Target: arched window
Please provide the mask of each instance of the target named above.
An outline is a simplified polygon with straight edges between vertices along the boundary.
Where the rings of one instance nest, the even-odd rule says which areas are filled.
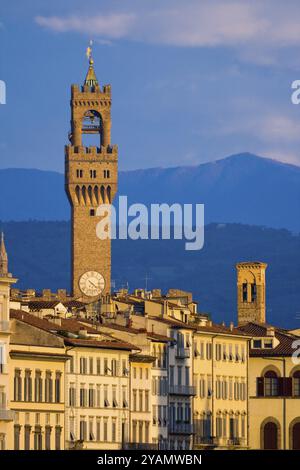
[[[295,423],[292,428],[292,449],[295,450],[300,450],[300,423],[299,421]]]
[[[278,428],[277,424],[271,421],[269,421],[264,425],[263,430],[263,449],[266,450],[277,450],[278,448]]]
[[[265,396],[277,396],[279,391],[278,383],[279,384],[277,373],[273,371],[267,371],[264,376],[264,391]]]
[[[300,397],[300,370],[298,370],[293,373],[293,396],[295,396]]]

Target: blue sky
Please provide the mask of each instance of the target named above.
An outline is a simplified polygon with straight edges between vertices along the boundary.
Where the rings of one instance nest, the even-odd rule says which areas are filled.
[[[246,151],[300,165],[300,107],[291,103],[291,83],[300,77],[300,2],[295,0],[159,0],[116,0],[56,1],[11,0],[0,7],[0,79],[5,80],[7,88],[7,105],[0,105],[0,168],[22,167],[64,171],[64,146],[67,141],[70,116],[69,101],[71,83],[82,83],[88,66],[85,52],[89,39],[95,40],[93,49],[96,73],[101,84],[111,83],[113,96],[112,122],[112,140],[119,145],[120,170],[161,166],[194,165]]]

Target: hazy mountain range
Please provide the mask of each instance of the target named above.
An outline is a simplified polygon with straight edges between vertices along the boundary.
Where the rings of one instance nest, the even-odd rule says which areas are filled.
[[[237,261],[258,260],[267,262],[267,320],[286,327],[300,326],[300,235],[293,235],[289,231],[236,224],[211,224],[205,227],[205,247],[199,251],[185,251],[183,240],[113,240],[112,245],[112,275],[116,288],[129,285],[129,289],[146,286],[145,276],[149,277],[147,288],[161,288],[165,291],[169,288],[179,288],[192,291],[201,311],[210,312],[216,321],[229,321],[236,318],[236,278],[235,265]],[[4,223],[10,269],[19,280],[18,286],[22,288],[32,287],[39,290],[43,288],[70,288],[70,222],[40,222],[29,221]]]
[[[205,203],[205,222],[240,223],[278,228],[286,228],[293,231],[300,231],[300,167],[244,153],[192,167],[156,168],[131,171],[120,171],[119,176],[119,194],[128,196],[129,202],[152,203]],[[68,220],[70,216],[69,205],[64,190],[64,176],[60,173],[30,169],[0,169],[0,220],[6,221],[11,220]]]
[[[300,167],[282,163],[248,154],[239,154],[217,161],[193,167],[161,168],[121,172],[119,176],[119,194],[128,196],[129,202],[152,203],[205,203],[205,247],[199,251],[184,251],[184,241],[143,241],[119,240],[113,241],[112,275],[117,288],[129,284],[129,288],[145,287],[145,276],[149,277],[148,288],[160,287],[165,290],[174,287],[191,290],[199,302],[200,310],[210,312],[216,320],[228,322],[236,317],[236,290],[235,263],[239,261],[258,260],[267,262],[267,309],[268,321],[289,327],[300,327],[300,243],[300,211]],[[70,209],[64,190],[64,175],[54,172],[25,169],[0,170],[0,223],[5,231],[11,271],[20,279],[18,286],[22,288],[70,288]]]

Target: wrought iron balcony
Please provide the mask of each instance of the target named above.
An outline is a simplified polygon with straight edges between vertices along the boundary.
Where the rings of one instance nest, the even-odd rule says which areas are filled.
[[[192,396],[196,395],[196,389],[194,386],[182,385],[170,385],[169,388],[169,394],[172,395],[183,395]]]
[[[169,433],[172,434],[193,434],[193,426],[191,423],[187,423],[181,422],[179,423],[171,423],[169,429]]]
[[[176,352],[176,358],[183,359],[191,358],[190,357],[190,350],[189,348],[177,347]]]

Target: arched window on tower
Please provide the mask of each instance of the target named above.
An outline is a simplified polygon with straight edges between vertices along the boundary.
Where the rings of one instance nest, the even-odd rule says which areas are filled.
[[[255,282],[251,284],[251,302],[255,302],[257,298],[257,289],[256,284]]]
[[[89,110],[84,114],[82,122],[82,145],[86,147],[93,146],[100,147],[102,144],[102,122],[101,115],[97,111],[93,110]]]
[[[242,285],[242,296],[243,302],[247,302],[248,300],[248,296],[247,289],[248,291],[247,284],[245,281]]]

